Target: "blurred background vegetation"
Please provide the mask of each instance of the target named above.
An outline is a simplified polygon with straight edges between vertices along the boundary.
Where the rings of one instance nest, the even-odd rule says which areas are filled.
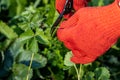
[[[0,0],[0,80],[77,80],[77,75],[73,65],[69,61],[70,56],[71,52],[70,53],[68,49],[66,49],[62,43],[58,41],[56,37],[55,38],[51,38],[50,31],[50,29],[53,23],[59,15],[56,11],[55,8],[55,0]],[[118,39],[118,41],[106,54],[102,56],[94,62],[89,64],[84,65],[83,64],[80,76],[81,74],[81,80],[120,80],[120,42]],[[111,3],[115,0],[92,0],[89,4],[89,6],[103,6]],[[76,65],[77,68],[80,65]]]

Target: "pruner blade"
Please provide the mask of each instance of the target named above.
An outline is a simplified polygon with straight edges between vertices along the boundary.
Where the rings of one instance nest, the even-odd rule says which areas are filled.
[[[73,7],[73,1],[71,0],[66,0],[66,3],[65,3],[63,11],[61,13],[54,23],[51,28],[51,31],[50,32],[52,37],[54,37],[56,32],[57,26],[61,21],[63,17],[64,14],[66,14],[70,13]]]

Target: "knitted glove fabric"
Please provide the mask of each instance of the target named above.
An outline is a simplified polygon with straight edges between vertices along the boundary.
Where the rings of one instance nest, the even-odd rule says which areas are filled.
[[[118,0],[115,0],[113,3],[107,6],[99,7],[87,7],[79,9],[75,14],[66,21],[62,22],[59,29],[57,31],[57,35],[59,40],[63,42],[66,47],[72,51],[73,55],[71,58],[71,61],[75,63],[79,63],[84,64],[92,62],[97,58],[103,54],[114,44],[115,44],[120,35],[120,8],[118,4]]]
[[[88,1],[91,1],[89,0],[73,0],[73,7],[76,12],[78,9],[86,6]],[[64,7],[66,0],[56,0],[56,8],[59,13],[61,13]],[[67,19],[68,18],[73,15],[73,14],[72,10],[69,14],[65,14],[64,17],[65,18]]]

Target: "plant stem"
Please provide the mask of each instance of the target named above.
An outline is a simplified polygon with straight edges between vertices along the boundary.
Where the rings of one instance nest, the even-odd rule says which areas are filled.
[[[82,64],[80,64],[79,72],[79,76],[80,80],[82,78],[81,74],[82,76]]]
[[[78,80],[81,80],[82,76],[81,77],[82,71],[82,64],[80,64],[79,72],[76,65],[74,63],[74,67],[75,69],[77,74]]]
[[[75,69],[77,74],[78,80],[80,80],[79,73],[77,68],[75,64],[74,63],[74,67]]]
[[[29,74],[32,64],[33,59],[34,57],[34,53],[32,53],[32,54],[29,67],[28,69],[28,73],[26,79],[27,80],[29,80]]]

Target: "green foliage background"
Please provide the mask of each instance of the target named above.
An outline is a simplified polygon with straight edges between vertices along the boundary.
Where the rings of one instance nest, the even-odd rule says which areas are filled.
[[[77,75],[80,75],[81,80],[120,80],[120,50],[120,43],[119,39],[118,41],[106,54],[102,56],[94,62],[89,64],[83,65],[82,64],[81,70],[79,74],[76,74],[76,72],[75,65],[77,69],[80,66],[70,62],[71,52],[70,53],[68,49],[66,49],[62,43],[58,41],[56,37],[55,38],[51,38],[50,31],[50,29],[54,21],[55,21],[59,14],[56,12],[55,7],[55,0],[0,0],[0,80],[77,80]],[[109,4],[113,2],[113,0],[92,0],[89,4],[89,6],[103,6]]]

